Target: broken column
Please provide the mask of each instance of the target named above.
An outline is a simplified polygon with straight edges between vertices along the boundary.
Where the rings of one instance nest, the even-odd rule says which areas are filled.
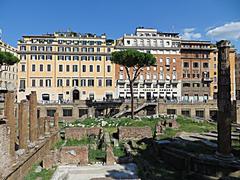
[[[29,108],[29,112],[30,114],[29,119],[30,127],[29,132],[29,136],[30,142],[33,142],[37,140],[38,138],[38,130],[37,113],[37,98],[36,91],[32,91],[30,95]]]
[[[42,138],[44,137],[45,133],[44,131],[45,127],[45,118],[43,117],[39,117],[41,118],[38,118],[39,129],[38,133],[39,131],[39,137]]]
[[[45,135],[49,135],[50,133],[50,118],[49,117],[45,117],[44,124],[44,129]]]
[[[6,103],[4,104],[6,105],[5,109],[5,113],[7,120],[7,125],[9,126],[10,132],[10,155],[13,156],[15,155],[15,150],[16,134],[16,123],[14,111],[14,103],[15,97],[14,92],[9,92],[11,91],[7,92],[5,99]]]
[[[21,149],[25,149],[27,148],[28,134],[28,102],[26,100],[22,100],[19,105],[18,118],[19,137],[19,148]]]
[[[55,112],[54,115],[54,127],[57,132],[59,128],[58,124],[59,120],[59,113]]]
[[[230,68],[229,54],[230,46],[230,42],[226,40],[223,40],[217,43],[218,53],[218,96],[217,100],[218,110],[217,122],[218,136],[218,144],[217,155],[223,157],[230,157],[232,156],[231,151],[231,93],[231,89]]]

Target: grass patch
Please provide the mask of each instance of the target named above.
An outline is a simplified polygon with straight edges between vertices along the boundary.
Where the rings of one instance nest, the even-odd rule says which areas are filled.
[[[60,140],[56,143],[54,144],[53,149],[60,149],[60,147],[64,144],[64,140],[60,139],[62,140]]]
[[[93,144],[94,142],[94,140],[90,140],[92,139],[85,137],[87,138],[82,138],[81,140],[73,139],[68,139],[66,142],[65,146],[79,146]]]
[[[114,156],[118,157],[122,157],[126,156],[126,154],[123,144],[120,143],[118,147],[113,147],[113,150]]]
[[[37,164],[33,165],[33,166],[29,172],[24,178],[24,180],[34,180],[38,178],[39,177],[43,179],[44,180],[50,180],[52,177],[56,169],[56,167],[48,170],[46,169],[42,169],[42,171],[38,173],[35,172],[36,167],[37,169],[38,164]]]
[[[91,149],[89,149],[89,161],[92,162],[99,162],[99,161],[103,162],[105,160],[106,152],[101,149],[95,149],[97,150]]]

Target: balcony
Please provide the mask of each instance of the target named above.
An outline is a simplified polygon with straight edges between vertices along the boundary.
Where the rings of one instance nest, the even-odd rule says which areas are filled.
[[[158,83],[159,84],[165,83],[165,80],[164,79],[160,79],[157,81]]]
[[[211,78],[207,77],[203,77],[202,80],[203,83],[210,83],[214,80]]]
[[[151,79],[146,79],[148,80],[144,80],[145,85],[146,84],[148,84],[152,83],[152,80]]]
[[[123,79],[118,79],[117,82],[119,84],[125,84],[125,80]]]

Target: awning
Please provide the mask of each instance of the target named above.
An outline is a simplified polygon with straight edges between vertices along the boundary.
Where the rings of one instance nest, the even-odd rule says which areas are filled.
[[[124,94],[119,94],[119,97],[124,97]]]

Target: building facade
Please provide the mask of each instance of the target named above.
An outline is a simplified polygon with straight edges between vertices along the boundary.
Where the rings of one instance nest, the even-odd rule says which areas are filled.
[[[114,98],[115,90],[114,84],[115,80],[114,67],[110,60],[114,45],[114,41],[107,40],[105,34],[98,36],[94,34],[81,34],[73,32],[55,32],[57,33],[42,35],[25,36],[20,40],[18,42],[18,48],[20,60],[19,67],[19,72],[18,101],[25,98],[32,91],[36,91],[38,100],[46,102],[52,101],[63,102],[75,101],[89,99],[103,99]]]
[[[16,91],[17,89],[17,82],[18,76],[17,71],[18,73],[18,68],[17,64],[7,67],[8,66],[1,66],[0,73],[0,101],[4,99],[4,93],[6,93],[8,91]],[[4,42],[1,39],[0,42],[0,52],[9,52],[17,56],[17,49]]]
[[[178,33],[166,33],[158,32],[157,29],[145,28],[140,27],[136,29],[135,34],[125,35],[121,38],[117,40],[115,50],[131,49],[135,49],[142,52],[149,53],[153,54],[156,58],[156,65],[154,66],[143,68],[139,77],[136,81],[133,88],[134,92],[134,98],[140,98],[151,99],[155,98],[166,99],[181,99],[181,78],[182,72],[180,56],[180,38]],[[130,98],[129,82],[128,82],[126,73],[124,67],[116,65],[116,89],[117,97],[122,98]],[[131,70],[132,74],[134,72]]]
[[[236,55],[235,68],[235,74],[236,88],[236,99],[239,100],[240,100],[240,54],[238,54]]]
[[[209,41],[200,41],[186,40],[182,40],[181,43],[181,61],[183,70],[182,87],[182,100],[187,101],[205,101],[209,99],[213,99],[213,98],[210,93],[210,86],[213,80],[211,74],[210,75],[210,70],[212,67],[212,62],[214,62],[210,59],[213,58],[210,54],[214,51],[214,49]]]

